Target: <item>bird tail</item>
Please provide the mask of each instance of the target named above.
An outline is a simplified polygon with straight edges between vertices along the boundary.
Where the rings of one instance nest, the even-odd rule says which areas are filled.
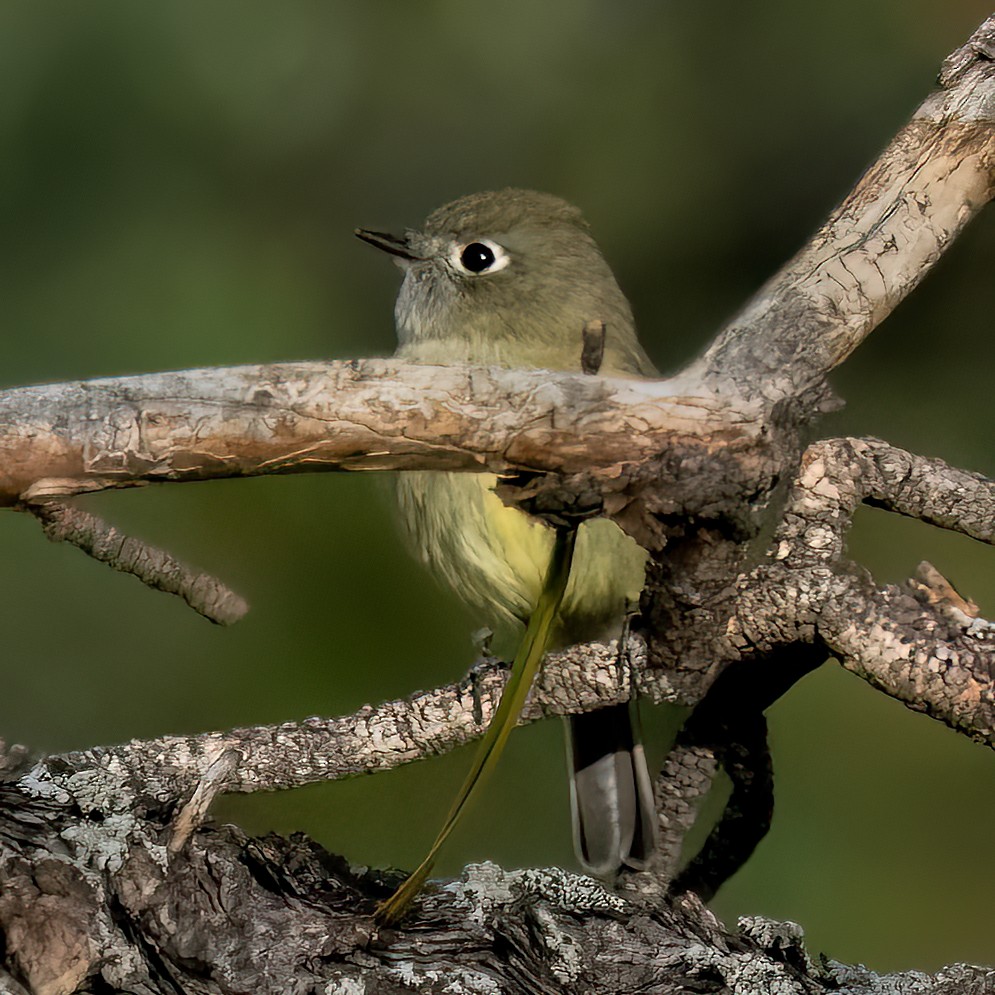
[[[634,703],[624,703],[570,716],[566,722],[574,844],[577,857],[587,872],[598,877],[611,878],[624,866],[639,869],[644,868],[654,849],[657,830],[653,789],[638,731],[638,714]]]

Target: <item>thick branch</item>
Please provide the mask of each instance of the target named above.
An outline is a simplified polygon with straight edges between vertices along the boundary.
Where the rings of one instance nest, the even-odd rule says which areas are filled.
[[[995,17],[990,17],[963,48],[949,56],[940,79],[941,88],[929,97],[808,244],[766,284],[722,333],[695,369],[709,379],[733,381],[742,392],[762,382],[769,396],[794,395],[818,383],[827,371],[842,362],[924,277],[952,241],[995,193],[995,30]]]
[[[684,377],[654,384],[538,372],[444,369],[377,361],[206,370],[12,390],[0,394],[0,504],[140,482],[328,469],[436,468],[578,472],[636,462],[686,446],[751,445],[773,402],[817,389],[823,375],[843,360],[923,277],[962,228],[992,195],[995,154],[995,66],[987,55],[995,35],[995,18],[990,18],[967,46],[950,56],[938,90],[925,103],[806,248],[772,279]]]
[[[182,853],[164,859],[153,838],[112,867],[92,862],[81,867],[53,859],[34,867],[30,860],[53,845],[40,820],[15,826],[0,904],[0,920],[26,990],[15,982],[3,991],[61,995],[77,990],[172,995],[182,992],[249,992],[265,995],[320,992],[395,995],[413,991],[476,995],[510,992],[611,995],[621,992],[725,992],[741,994],[811,995],[829,990],[864,995],[914,990],[922,995],[992,995],[992,973],[961,965],[932,978],[921,973],[882,978],[859,968],[809,958],[800,927],[756,917],[742,920],[737,935],[730,934],[693,896],[652,906],[615,896],[595,881],[557,869],[505,872],[491,864],[469,866],[460,879],[419,899],[424,915],[419,929],[375,932],[369,915],[385,888],[375,874],[354,871],[304,838],[249,840],[233,827],[199,833]],[[0,814],[0,836],[12,829]]]
[[[196,370],[0,391],[0,505],[151,481],[177,481],[275,473],[416,468],[505,472],[524,469],[571,473],[638,462],[690,445],[701,451],[750,449],[760,436],[759,410],[745,401],[697,394],[689,381],[622,380],[545,371],[421,366],[390,360],[352,361]]]
[[[805,249],[768,283],[682,380],[653,385],[520,372],[445,370],[371,361],[203,371],[23,389],[0,394],[0,502],[12,505],[26,496],[61,495],[148,480],[175,480],[303,470],[396,468],[585,470],[648,458],[688,439],[731,445],[750,437],[768,403],[807,392],[847,356],[924,276],[960,230],[992,196],[995,163],[995,66],[991,59],[995,18],[989,18],[966,46],[948,58],[939,89],[924,104]],[[724,406],[710,394],[723,384]]]

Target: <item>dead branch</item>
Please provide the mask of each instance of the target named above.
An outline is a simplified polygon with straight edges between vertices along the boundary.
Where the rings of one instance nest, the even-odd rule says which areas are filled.
[[[995,22],[989,17],[966,44],[945,60],[938,90],[931,94],[806,246],[774,276],[720,334],[696,367],[706,379],[731,379],[742,393],[761,380],[768,396],[796,396],[819,384],[825,373],[843,361],[918,284],[971,219],[992,199],[995,180],[995,105],[992,101],[995,65],[991,56]]]
[[[232,624],[242,618],[248,610],[246,602],[214,577],[187,567],[167,552],[129,536],[93,515],[54,499],[46,499],[26,505],[27,510],[39,520],[46,535],[50,540],[68,542],[94,558],[122,572],[131,574],[148,586],[180,597],[199,614],[220,625]]]
[[[643,460],[686,443],[736,450],[757,436],[757,411],[750,406],[691,392],[691,382],[623,380],[542,371],[421,366],[392,360],[358,360],[186,371],[0,391],[0,503],[8,504],[152,481],[178,481],[277,473],[414,468],[506,472],[523,468],[567,473]]]
[[[504,666],[492,661],[477,666],[463,681],[376,706],[365,706],[352,715],[332,719],[313,717],[300,722],[183,736],[170,736],[41,759],[30,777],[44,779],[73,796],[78,805],[93,807],[94,800],[73,795],[81,772],[96,769],[110,771],[130,785],[125,808],[132,808],[142,796],[146,808],[189,798],[209,785],[214,793],[277,790],[386,770],[426,757],[443,753],[480,737],[497,705],[507,675]],[[624,702],[630,699],[629,674],[642,674],[641,692],[656,700],[676,700],[664,674],[652,675],[645,664],[645,643],[636,636],[626,641],[626,664],[620,666],[618,644],[589,643],[550,655],[533,692],[522,723],[594,708],[608,702]],[[218,766],[225,756],[236,760]]]
[[[351,868],[303,838],[249,840],[235,827],[197,831],[180,853],[168,855],[159,840],[136,832],[116,853],[89,849],[85,864],[53,859],[36,869],[29,858],[30,849],[51,852],[63,823],[51,820],[51,802],[43,797],[14,798],[9,788],[0,792],[0,839],[15,836],[18,853],[5,861],[0,917],[6,924],[7,951],[27,985],[0,973],[4,992],[49,995],[84,990],[94,975],[105,990],[175,995],[179,992],[366,992],[378,995],[437,990],[441,977],[449,991],[473,995],[498,991],[611,995],[624,990],[812,995],[829,990],[861,995],[914,989],[923,995],[989,995],[995,988],[995,972],[959,965],[931,977],[918,972],[881,977],[863,969],[809,958],[800,926],[754,917],[740,920],[738,934],[730,934],[693,895],[651,904],[613,894],[592,879],[555,869],[504,871],[491,864],[469,865],[458,880],[424,895],[421,928],[373,933],[371,911],[391,885],[390,878]],[[68,836],[75,848],[88,849],[90,833],[107,824],[90,812],[80,830]]]
[[[863,501],[992,543],[995,518],[995,481],[948,467],[943,461],[918,457],[877,440],[840,439],[817,443],[807,450],[766,561],[739,582],[744,600],[729,632],[745,647],[786,645],[794,641],[822,641],[844,666],[910,707],[930,714],[966,734],[995,746],[995,625],[964,609],[964,598],[946,593],[932,569],[932,586],[917,579],[906,589],[889,586],[878,590],[864,571],[845,557],[845,538],[855,510]]]
[[[0,392],[0,502],[8,503],[154,480],[186,480],[265,473],[391,468],[583,471],[645,460],[682,446],[748,446],[776,402],[822,390],[822,376],[842,361],[928,272],[956,235],[995,193],[995,66],[987,55],[994,22],[989,18],[965,46],[947,59],[940,89],[930,96],[803,251],[776,275],[727,327],[704,356],[680,377],[655,383],[518,371],[423,367],[373,360],[190,371],[26,388]],[[817,413],[817,397],[808,397],[809,415]]]

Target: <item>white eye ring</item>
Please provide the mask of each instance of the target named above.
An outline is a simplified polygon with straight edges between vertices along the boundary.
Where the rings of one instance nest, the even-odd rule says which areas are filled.
[[[485,238],[479,238],[464,242],[454,243],[449,254],[449,262],[457,272],[467,276],[476,277],[490,275],[503,269],[510,264],[511,258],[504,248],[492,240]]]

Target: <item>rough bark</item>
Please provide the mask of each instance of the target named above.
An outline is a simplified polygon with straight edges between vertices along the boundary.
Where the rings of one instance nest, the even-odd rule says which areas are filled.
[[[995,745],[995,627],[928,564],[907,586],[879,588],[846,554],[845,535],[855,509],[864,502],[994,543],[995,483],[873,440],[837,439],[802,445],[811,423],[832,402],[823,380],[915,285],[992,193],[995,182],[995,17],[945,63],[940,85],[808,245],[734,319],[700,360],[672,379],[650,382],[538,372],[421,367],[380,360],[193,371],[12,390],[0,393],[0,504],[53,518],[53,501],[94,489],[251,474],[418,467],[502,472],[506,499],[544,516],[609,513],[652,551],[653,559],[635,633],[621,644],[577,646],[549,660],[523,721],[625,700],[634,692],[695,708],[657,787],[665,846],[655,867],[622,881],[617,892],[559,870],[504,872],[489,865],[467,868],[461,880],[430,889],[401,931],[375,930],[370,911],[393,883],[390,875],[352,869],[304,839],[249,840],[235,828],[207,829],[202,823],[217,792],[274,789],[380,770],[447,750],[480,735],[500,693],[504,672],[491,660],[462,682],[333,719],[154,740],[37,759],[14,747],[0,753],[0,991],[71,992],[658,992],[995,992],[995,973],[975,967],[887,978],[806,957],[799,927],[745,919],[732,937],[690,892],[709,893],[763,832],[768,791],[762,711],[802,673],[830,654],[879,689],[990,746]],[[734,801],[698,861],[675,879],[676,852],[698,801],[720,767],[734,775]],[[155,583],[174,566],[137,551],[145,581]]]

